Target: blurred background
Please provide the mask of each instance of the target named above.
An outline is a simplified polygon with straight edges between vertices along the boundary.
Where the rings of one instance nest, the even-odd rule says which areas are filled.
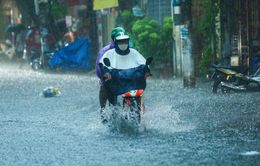
[[[27,47],[27,53],[34,49],[49,52],[52,50],[58,50],[66,45],[74,42],[79,38],[83,38],[87,39],[88,62],[88,70],[94,69],[94,63],[98,50],[109,43],[111,30],[116,26],[123,26],[129,33],[131,37],[131,46],[135,48],[139,51],[146,57],[153,56],[155,60],[153,65],[155,76],[163,78],[169,78],[182,77],[188,81],[188,84],[195,84],[195,78],[204,77],[207,73],[211,63],[220,63],[228,65],[245,67],[249,68],[252,64],[259,65],[260,47],[260,2],[257,0],[231,0],[229,1],[221,0],[106,0],[0,0],[0,41],[2,54],[8,44],[14,46],[6,54],[7,59],[17,59],[21,58],[24,51],[23,47]]]

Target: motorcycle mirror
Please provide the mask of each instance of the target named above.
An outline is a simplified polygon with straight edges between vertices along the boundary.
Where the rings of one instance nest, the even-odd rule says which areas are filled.
[[[111,65],[110,60],[108,58],[104,58],[103,61],[106,66],[110,67]]]
[[[153,59],[153,57],[148,57],[146,61],[146,65],[150,65],[152,63]]]

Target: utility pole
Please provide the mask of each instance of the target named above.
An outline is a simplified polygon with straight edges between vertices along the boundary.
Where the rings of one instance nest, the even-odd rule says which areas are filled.
[[[40,14],[39,13],[39,4],[38,0],[34,0],[35,12],[36,15]]]
[[[11,3],[10,13],[10,17],[11,21],[10,19],[11,24],[12,24],[16,23],[14,21],[14,13],[13,8],[14,4],[13,6],[13,0]],[[11,38],[13,45],[15,42],[15,33],[13,32],[11,32]]]
[[[173,34],[175,43],[175,50],[173,50],[173,73],[174,77],[181,77],[182,75],[182,62],[181,49],[181,45],[180,30],[183,23],[182,22],[181,4],[181,0],[173,0],[171,1],[172,17],[174,21],[174,25]]]
[[[192,48],[192,34],[189,32],[191,32],[192,24],[191,12],[192,0],[184,0],[186,1],[182,3],[185,12],[183,13],[184,25],[181,30],[182,51],[183,67],[183,86],[189,88],[195,87],[196,82],[195,75],[195,70],[194,61],[195,61]]]
[[[182,76],[183,78],[183,86],[186,87],[195,87],[195,74],[194,61],[194,57],[192,51],[191,29],[191,4],[192,0],[172,0],[172,4],[173,16],[175,26],[174,30],[175,36],[175,54],[173,54],[174,65],[174,69],[176,69],[176,71],[174,71],[175,76]]]
[[[188,28],[188,26],[183,26],[181,29],[181,47],[182,51],[183,67],[183,86],[186,87],[194,87],[195,85],[195,79],[194,62],[194,58],[192,52],[192,42],[190,32]]]

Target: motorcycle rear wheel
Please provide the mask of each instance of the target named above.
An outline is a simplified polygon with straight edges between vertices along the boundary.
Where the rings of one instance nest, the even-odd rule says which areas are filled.
[[[212,92],[214,93],[218,93],[220,91],[221,87],[221,81],[223,80],[219,79],[215,79],[217,80],[214,80],[212,87]]]
[[[221,87],[221,92],[224,93],[231,93],[231,89],[224,87],[220,85]]]
[[[32,66],[31,66],[33,70],[37,71],[38,70],[42,67],[41,66],[39,62],[32,62]]]

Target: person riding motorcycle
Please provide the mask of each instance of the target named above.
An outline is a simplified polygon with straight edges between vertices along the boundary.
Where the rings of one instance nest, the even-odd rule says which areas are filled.
[[[99,97],[100,109],[101,107],[100,111],[104,110],[108,96],[107,98],[107,92],[105,86],[104,88],[104,83],[102,79],[101,68],[100,70],[99,63],[101,59],[105,53],[106,52],[111,49],[115,48],[115,42],[114,44],[116,34],[120,33],[121,32],[125,32],[125,29],[121,27],[117,27],[113,29],[111,33],[111,39],[110,43],[101,49],[98,54],[96,61],[96,67],[95,65],[96,70],[96,74],[99,79],[100,84]]]
[[[134,49],[129,47],[129,42],[130,38],[128,34],[125,32],[117,32],[115,35],[114,41],[115,45],[115,48],[107,51],[100,60],[99,63],[101,63],[105,66],[104,62],[102,61],[106,58],[108,58],[111,64],[110,68],[112,68],[116,70],[130,70],[138,67],[142,65],[145,65],[146,61],[146,60],[138,51]],[[104,71],[103,76],[104,79],[107,80],[113,79],[111,75],[108,71]],[[113,105],[115,105],[115,101],[111,99],[114,97],[110,95],[112,94],[108,94],[108,96],[110,100],[108,101]],[[101,118],[105,118],[102,115],[104,112],[104,110],[101,111]],[[148,77],[149,73],[146,73],[144,77]],[[103,123],[107,119],[102,119]]]

